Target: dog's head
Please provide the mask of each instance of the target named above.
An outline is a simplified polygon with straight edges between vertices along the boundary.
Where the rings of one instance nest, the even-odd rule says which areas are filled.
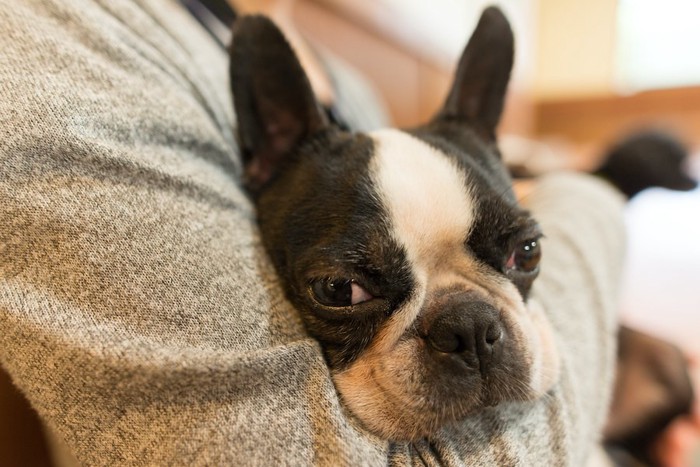
[[[256,202],[263,240],[289,296],[302,315],[308,331],[321,343],[343,401],[370,430],[390,439],[412,439],[429,435],[446,424],[503,401],[527,400],[541,396],[553,385],[558,373],[558,358],[549,326],[541,311],[528,305],[529,289],[538,272],[540,231],[536,222],[517,204],[495,143],[495,130],[501,114],[513,58],[513,36],[507,21],[498,9],[487,8],[461,58],[452,89],[440,114],[427,125],[406,131],[383,130],[367,134],[350,134],[331,126],[317,104],[304,71],[280,31],[264,17],[242,18],[236,26],[231,51],[231,77],[248,188]]]

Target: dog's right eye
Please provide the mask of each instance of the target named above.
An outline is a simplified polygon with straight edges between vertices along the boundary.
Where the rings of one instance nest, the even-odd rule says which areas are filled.
[[[326,278],[312,282],[311,286],[311,290],[316,301],[323,305],[331,307],[346,307],[359,304],[375,298],[353,280],[343,279]]]
[[[525,241],[519,244],[511,254],[506,264],[506,269],[511,270],[515,269],[524,273],[533,273],[538,268],[541,257],[541,248],[538,239],[536,238]]]

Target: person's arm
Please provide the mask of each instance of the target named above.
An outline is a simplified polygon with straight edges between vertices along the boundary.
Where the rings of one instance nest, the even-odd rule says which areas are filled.
[[[444,432],[432,443],[391,445],[364,432],[342,409],[317,343],[306,336],[298,316],[284,298],[260,243],[251,204],[241,189],[225,54],[176,3],[161,1],[23,0],[2,11],[0,82],[0,332],[0,362],[50,427],[83,464],[325,464],[379,465],[411,459],[449,463],[578,465],[591,449],[603,420],[612,369],[614,302],[622,239],[617,198],[591,182],[574,178],[543,180],[531,200],[547,234],[542,276],[537,282],[535,295],[555,322],[564,356],[563,380],[550,397],[535,404],[515,405],[484,413]]]
[[[90,465],[159,464],[268,465],[275,460],[297,465],[330,458],[355,463],[386,458],[386,445],[358,431],[344,417],[319,348],[304,332],[299,318],[282,295],[258,237],[253,209],[240,184],[240,165],[233,135],[234,124],[226,54],[177,3],[165,1],[26,0],[2,10],[0,95],[0,361],[52,431],[64,441],[80,462]]]

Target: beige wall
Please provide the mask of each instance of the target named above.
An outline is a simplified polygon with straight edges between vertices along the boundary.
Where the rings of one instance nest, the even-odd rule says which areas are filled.
[[[552,100],[564,98],[579,98],[612,94],[613,88],[616,33],[617,0],[539,0],[537,51],[534,92],[535,98],[539,100]]]

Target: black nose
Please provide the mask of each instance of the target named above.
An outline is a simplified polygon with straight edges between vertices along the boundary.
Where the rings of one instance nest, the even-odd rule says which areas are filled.
[[[483,374],[500,361],[505,334],[498,312],[494,307],[482,301],[471,300],[454,304],[443,311],[434,319],[429,328],[426,338],[430,346],[437,351],[450,354],[458,354],[469,364],[478,365],[480,370]]]

